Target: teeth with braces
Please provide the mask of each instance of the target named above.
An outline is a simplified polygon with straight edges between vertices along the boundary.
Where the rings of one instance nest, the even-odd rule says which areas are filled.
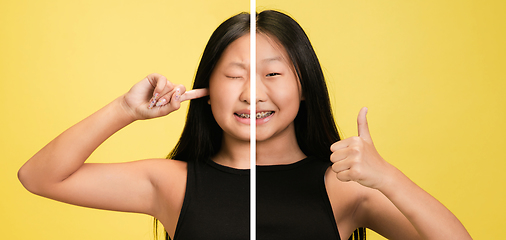
[[[262,118],[267,117],[273,114],[273,112],[271,111],[269,112],[262,112],[256,113],[256,119],[258,119]],[[242,113],[240,114],[235,114],[238,116],[242,118],[250,118],[250,114]]]

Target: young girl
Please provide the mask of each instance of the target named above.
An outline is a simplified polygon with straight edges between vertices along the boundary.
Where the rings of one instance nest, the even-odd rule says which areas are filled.
[[[365,108],[360,111],[358,118],[358,136],[340,140],[332,115],[324,77],[316,55],[302,28],[287,15],[274,11],[265,11],[258,14],[256,34],[257,48],[256,63],[257,85],[255,102],[250,102],[249,75],[249,14],[243,13],[230,18],[219,26],[211,37],[204,51],[195,79],[193,90],[187,92],[184,86],[175,84],[158,74],[151,74],[135,85],[126,93],[92,115],[67,130],[34,155],[19,171],[19,179],[28,190],[36,194],[60,201],[87,207],[148,214],[159,219],[172,239],[249,239],[249,117],[249,106],[256,103],[257,175],[257,239],[348,239],[357,228],[368,227],[390,239],[470,239],[469,234],[455,216],[439,202],[417,186],[398,170],[381,158],[375,149],[368,131]],[[137,120],[164,116],[180,108],[180,102],[191,99],[186,124],[179,142],[167,159],[151,159],[126,163],[104,164],[84,163],[91,153],[104,141],[118,130]]]

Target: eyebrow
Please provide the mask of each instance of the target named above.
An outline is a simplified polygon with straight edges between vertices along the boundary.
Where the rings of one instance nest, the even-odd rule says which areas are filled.
[[[268,62],[266,63],[274,61],[278,61],[282,62],[282,58],[279,56],[275,56],[277,57],[272,57],[263,59],[262,62]]]
[[[239,67],[243,69],[247,69],[247,67],[245,63],[241,62],[230,62],[232,63],[228,64],[228,66],[232,66]]]

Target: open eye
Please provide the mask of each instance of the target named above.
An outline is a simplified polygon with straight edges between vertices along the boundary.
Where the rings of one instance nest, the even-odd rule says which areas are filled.
[[[267,77],[272,77],[277,75],[281,75],[278,73],[270,73],[265,76]]]

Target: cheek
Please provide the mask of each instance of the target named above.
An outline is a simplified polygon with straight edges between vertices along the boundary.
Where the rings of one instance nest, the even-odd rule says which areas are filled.
[[[230,116],[231,112],[235,111],[235,105],[239,98],[240,92],[240,84],[236,84],[239,82],[228,81],[225,79],[215,79],[215,81],[210,82],[209,89],[209,95],[211,107],[214,116],[217,121],[220,121],[221,119],[225,119]]]
[[[292,104],[298,105],[301,100],[301,96],[300,87],[295,84],[288,84],[285,82],[279,82],[281,83],[266,84],[267,87],[269,92],[270,98],[271,98],[273,102],[278,102],[284,106],[285,105],[294,105]]]

